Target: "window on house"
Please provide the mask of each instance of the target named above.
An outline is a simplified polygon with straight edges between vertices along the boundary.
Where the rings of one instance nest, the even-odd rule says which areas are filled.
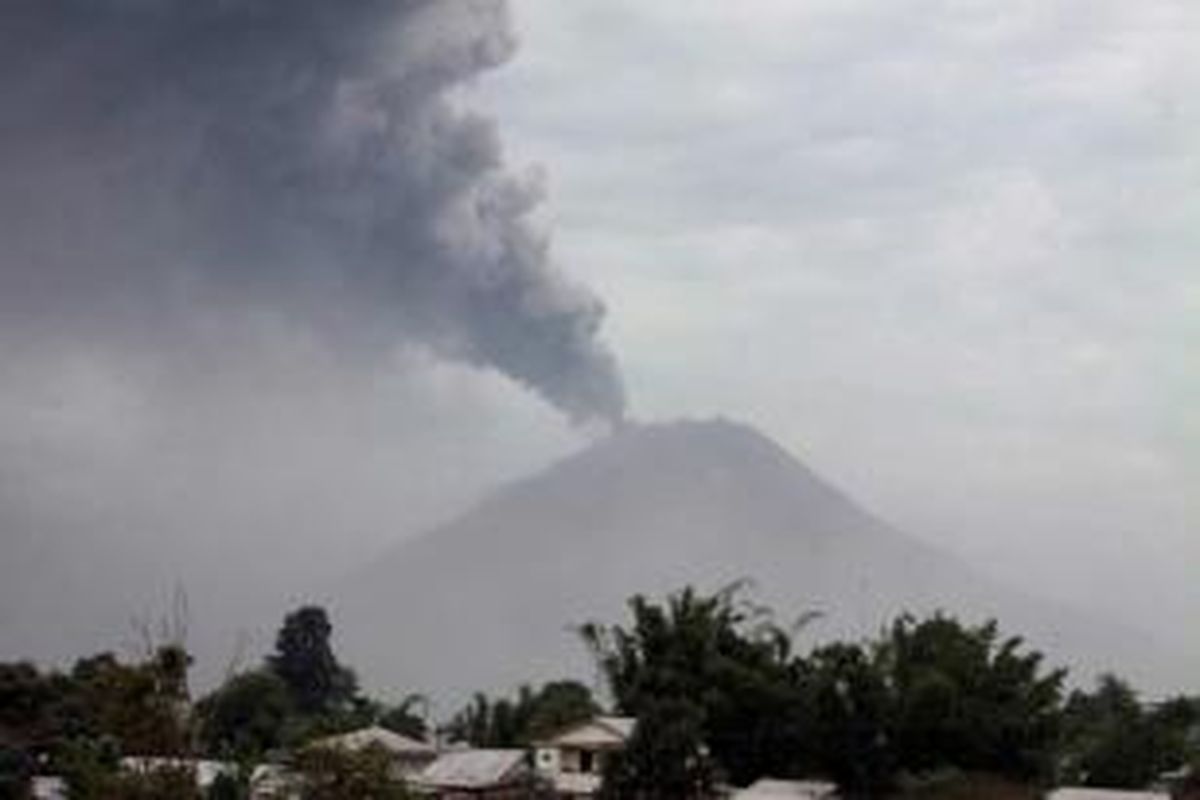
[[[593,772],[594,766],[594,758],[593,753],[586,751],[582,751],[580,754],[580,771],[583,773],[589,773]]]

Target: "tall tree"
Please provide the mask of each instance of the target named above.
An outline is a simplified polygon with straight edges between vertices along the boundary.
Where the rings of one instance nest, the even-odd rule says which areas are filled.
[[[744,783],[766,774],[788,776],[806,771],[806,716],[800,711],[803,697],[794,680],[789,635],[774,624],[769,610],[743,601],[741,583],[708,596],[688,587],[658,604],[638,595],[628,602],[632,619],[628,626],[591,624],[581,627],[581,634],[592,651],[621,712],[641,718],[666,699],[694,707],[697,727],[713,757],[735,783]]]
[[[298,710],[305,714],[319,714],[335,710],[349,703],[356,693],[357,683],[352,671],[340,665],[331,646],[332,626],[324,609],[317,606],[305,606],[287,614],[277,635],[275,653],[268,657],[269,668],[284,681]]]
[[[869,647],[851,643],[834,643],[817,649],[800,663],[802,689],[807,696],[806,710],[811,716],[810,758],[815,770],[833,778],[851,796],[870,796],[891,787],[897,767],[896,756],[889,736],[888,725],[894,704],[888,683]]]
[[[588,687],[574,680],[560,680],[545,684],[533,698],[526,725],[528,739],[535,740],[550,736],[569,726],[589,719],[600,713],[600,708]]]
[[[269,670],[258,669],[233,676],[220,687],[197,704],[200,737],[206,751],[213,757],[256,757],[284,745],[289,717],[295,712],[288,687],[279,676]]]
[[[1044,670],[1042,653],[1026,649],[1020,637],[1002,638],[995,621],[971,627],[939,613],[921,621],[905,615],[896,620],[876,648],[877,664],[893,695],[894,711],[889,733],[900,767],[918,772],[944,766],[987,771],[1018,779],[1047,779],[1053,771],[1064,670]]]
[[[646,703],[639,718],[639,723],[625,749],[613,755],[605,764],[601,795],[606,800],[696,800],[712,797],[716,774],[703,740],[702,727],[702,711],[697,704],[678,698],[660,698]]]
[[[1200,700],[1180,697],[1149,707],[1142,704],[1135,690],[1125,681],[1113,675],[1102,675],[1091,692],[1079,690],[1072,693],[1066,704],[1064,712],[1063,779],[1091,786],[1135,789],[1149,786],[1161,773],[1184,767],[1200,746]]]

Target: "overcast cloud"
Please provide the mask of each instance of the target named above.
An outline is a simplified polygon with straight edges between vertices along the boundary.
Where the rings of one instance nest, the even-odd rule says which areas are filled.
[[[484,96],[502,117],[513,150],[554,166],[550,207],[560,251],[611,305],[610,329],[629,373],[636,416],[722,413],[759,424],[895,522],[948,544],[1026,586],[1178,636],[1182,621],[1200,616],[1200,518],[1194,489],[1200,470],[1200,275],[1195,259],[1200,239],[1200,58],[1200,10],[1186,0],[1009,2],[749,0],[743,3],[521,0],[516,5],[522,57],[487,82]]]
[[[512,0],[513,32],[498,1],[346,3],[359,11],[330,26],[319,2],[292,3],[299,39],[222,38],[221,24],[238,25],[237,9],[155,69],[116,54],[164,53],[161,35],[187,32],[130,0],[108,7],[144,16],[125,49],[89,49],[84,33],[66,36],[50,14],[78,14],[84,0],[13,0],[0,13],[0,231],[7,253],[0,265],[0,653],[62,656],[109,644],[129,615],[186,582],[210,662],[232,648],[229,615],[252,601],[282,608],[304,587],[457,510],[491,484],[534,469],[595,433],[569,424],[545,399],[578,418],[619,416],[624,392],[606,341],[620,356],[634,418],[721,414],[759,426],[891,521],[954,548],[1023,586],[1135,622],[1200,651],[1185,629],[1199,616],[1200,342],[1200,57],[1200,11],[1191,0],[740,0]],[[439,269],[414,274],[388,248],[432,257]],[[316,45],[329,57],[295,78]],[[376,45],[367,57],[354,46],[364,34]],[[400,8],[397,28],[373,25]],[[199,105],[161,87],[198,92]]]

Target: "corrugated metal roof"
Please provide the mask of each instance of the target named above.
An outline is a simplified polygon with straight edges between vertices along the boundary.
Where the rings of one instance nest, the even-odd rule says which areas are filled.
[[[202,788],[208,788],[221,774],[232,775],[236,770],[236,764],[211,760],[167,757],[135,757],[123,757],[120,762],[123,769],[138,773],[148,773],[160,770],[173,769],[188,769],[194,771],[197,783]]]
[[[311,746],[322,748],[340,748],[353,751],[361,750],[371,746],[381,747],[389,752],[397,755],[418,754],[433,754],[434,749],[431,745],[378,726],[372,726],[343,734],[327,737],[313,742]]]
[[[520,775],[525,766],[526,754],[525,750],[503,749],[474,749],[443,753],[414,779],[416,783],[432,787],[468,789],[482,788],[510,783]]]
[[[57,776],[37,776],[32,779],[31,796],[34,800],[68,800],[67,787],[64,779]]]
[[[544,746],[558,747],[567,746],[607,746],[622,745],[631,737],[636,726],[636,719],[632,717],[600,716],[571,726],[539,745]]]
[[[747,788],[733,793],[733,800],[825,800],[836,797],[836,784],[818,781],[790,781],[770,779],[762,779]]]

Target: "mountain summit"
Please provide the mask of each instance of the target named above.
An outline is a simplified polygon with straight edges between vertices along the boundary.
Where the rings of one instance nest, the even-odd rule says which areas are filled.
[[[1057,659],[1093,668],[1117,667],[1106,659],[1130,635],[994,584],[956,559],[880,521],[761,433],[739,423],[718,420],[630,426],[528,479],[507,486],[453,522],[402,543],[340,587],[332,602],[347,653],[384,688],[409,688],[456,695],[478,688],[509,688],[518,681],[593,674],[572,627],[589,620],[622,620],[625,600],[634,593],[658,595],[692,584],[709,591],[746,577],[756,585],[756,598],[774,607],[784,620],[814,609],[824,614],[811,633],[820,637],[870,634],[902,611],[926,612],[941,608],[973,619],[996,615],[1007,632],[1026,634]]]

